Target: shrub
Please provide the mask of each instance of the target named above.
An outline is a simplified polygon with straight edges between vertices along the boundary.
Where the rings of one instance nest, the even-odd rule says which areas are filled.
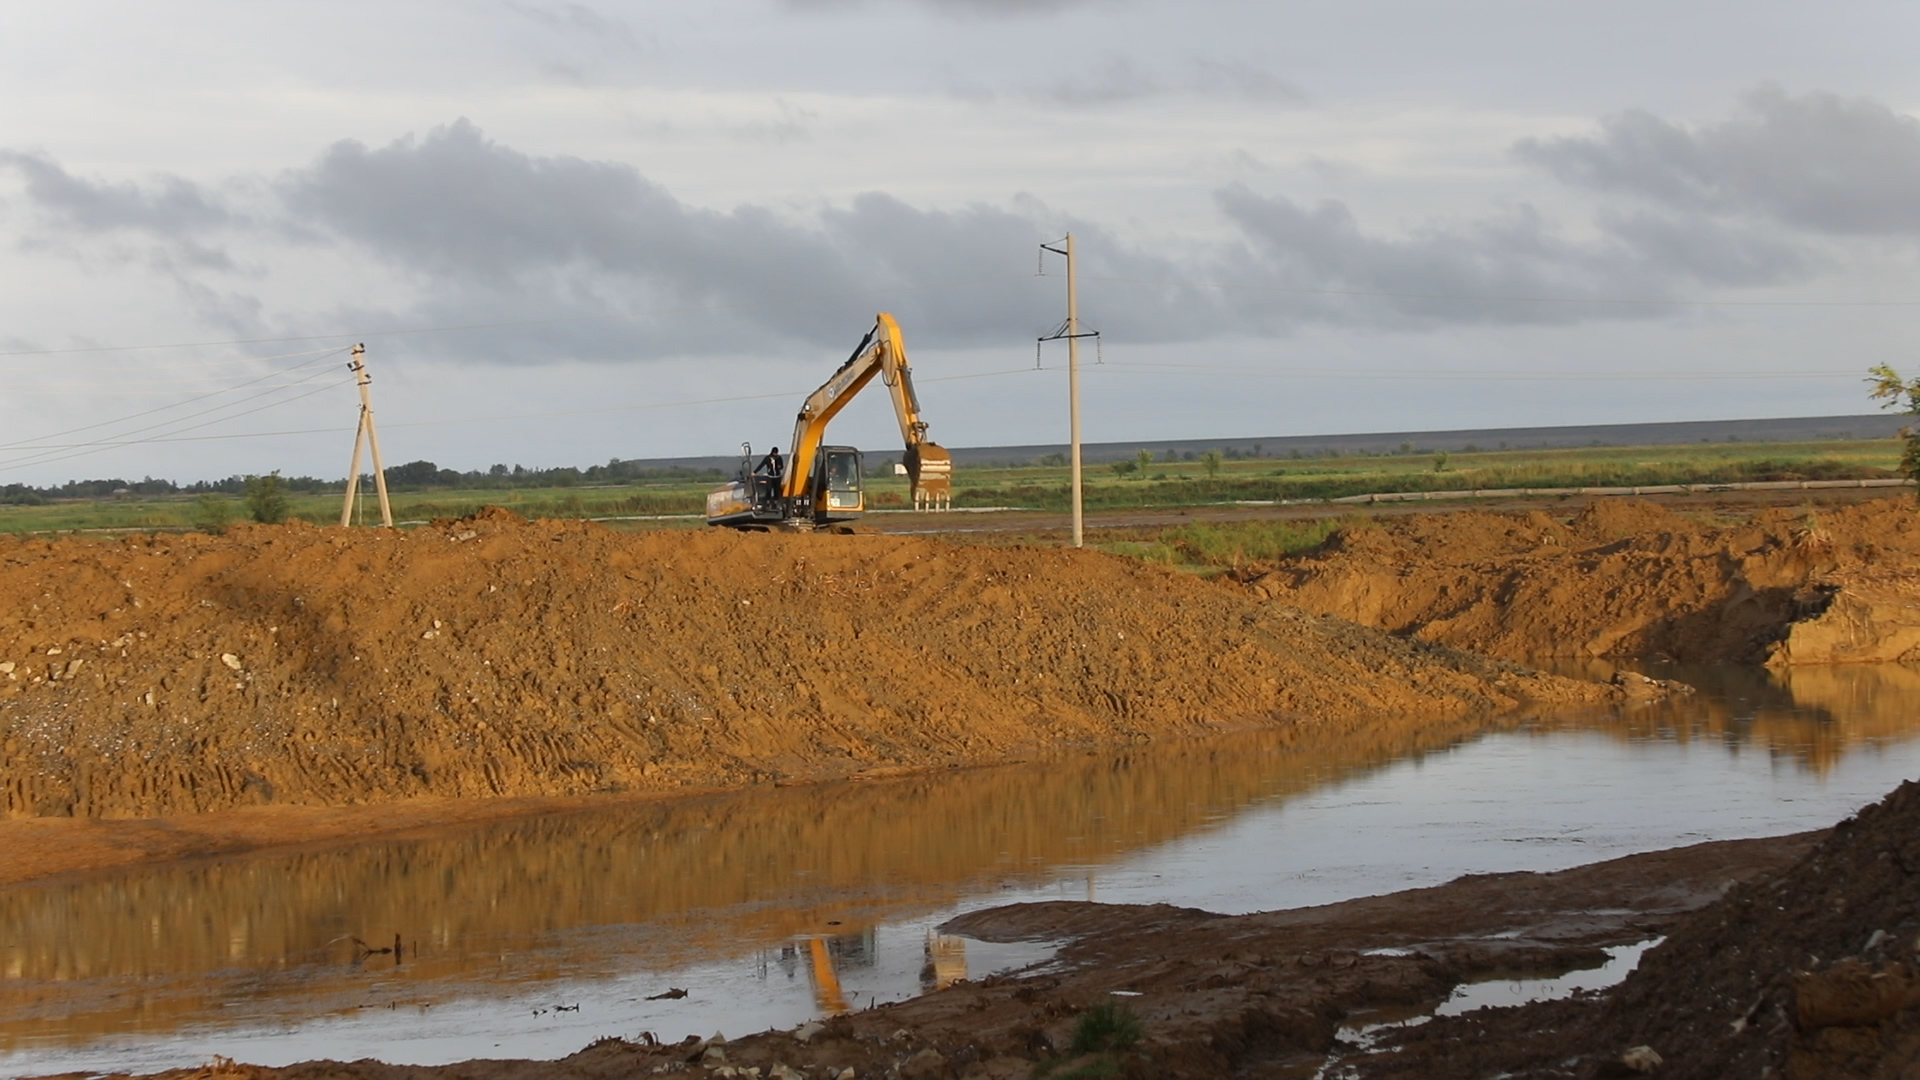
[[[231,520],[232,516],[231,503],[221,495],[209,492],[201,495],[195,502],[192,521],[195,527],[214,534],[222,533]]]
[[[267,524],[279,524],[287,519],[290,507],[279,472],[275,471],[266,475],[250,475],[245,479],[244,500],[249,517],[256,522]]]
[[[1127,1005],[1109,1000],[1093,1007],[1082,1014],[1076,1021],[1071,1048],[1074,1053],[1079,1054],[1128,1049],[1142,1038],[1143,1030],[1140,1020]]]

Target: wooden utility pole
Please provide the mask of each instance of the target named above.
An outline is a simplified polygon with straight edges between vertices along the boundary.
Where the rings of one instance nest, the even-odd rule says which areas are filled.
[[[363,440],[370,448],[383,527],[393,527],[393,521],[370,393],[370,376],[364,360],[364,344],[355,344],[349,366],[355,374],[361,402],[361,407],[341,519],[341,526],[350,525],[353,506],[359,483],[361,455]]]
[[[1070,449],[1073,547],[1083,547],[1083,487],[1077,340],[1083,337],[1098,337],[1098,331],[1086,335],[1080,332],[1077,316],[1077,289],[1073,238],[1070,233],[1065,236],[1062,248],[1042,243],[1041,249],[1063,255],[1066,260],[1067,302],[1067,317],[1059,332],[1037,339],[1042,342],[1064,338],[1068,341],[1068,360],[1070,411]]]

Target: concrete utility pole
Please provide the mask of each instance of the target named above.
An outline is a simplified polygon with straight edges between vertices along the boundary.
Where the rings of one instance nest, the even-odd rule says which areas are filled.
[[[341,519],[341,526],[350,526],[352,511],[359,484],[361,453],[363,441],[370,446],[375,480],[383,526],[392,528],[393,522],[370,394],[370,376],[364,361],[364,344],[355,344],[349,368],[356,374],[361,406]]]
[[[1083,337],[1098,337],[1098,332],[1084,334],[1080,332],[1077,316],[1077,286],[1074,255],[1074,240],[1070,233],[1065,236],[1062,248],[1042,243],[1041,249],[1063,255],[1066,259],[1067,319],[1054,334],[1039,338],[1039,342],[1065,338],[1068,343],[1068,359],[1070,410],[1070,449],[1073,547],[1083,547],[1083,485],[1077,340]]]

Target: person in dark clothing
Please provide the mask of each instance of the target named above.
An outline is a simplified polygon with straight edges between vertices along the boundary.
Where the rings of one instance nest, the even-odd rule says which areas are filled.
[[[753,470],[757,473],[778,479],[784,475],[784,461],[778,446],[773,446]]]

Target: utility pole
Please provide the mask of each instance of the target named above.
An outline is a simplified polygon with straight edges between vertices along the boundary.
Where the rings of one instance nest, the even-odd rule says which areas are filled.
[[[393,522],[370,394],[370,376],[364,361],[364,344],[355,344],[349,366],[356,376],[361,405],[351,464],[348,477],[341,521],[342,526],[350,525],[353,506],[359,483],[362,442],[370,446],[375,480],[383,526],[392,528]]]
[[[1063,338],[1068,341],[1068,359],[1070,410],[1070,447],[1073,547],[1083,547],[1083,486],[1077,341],[1083,337],[1099,337],[1098,332],[1080,333],[1077,315],[1077,290],[1073,236],[1068,232],[1061,247],[1044,244],[1040,245],[1042,250],[1063,255],[1066,259],[1067,309],[1066,321],[1052,334],[1037,339],[1037,343]]]

